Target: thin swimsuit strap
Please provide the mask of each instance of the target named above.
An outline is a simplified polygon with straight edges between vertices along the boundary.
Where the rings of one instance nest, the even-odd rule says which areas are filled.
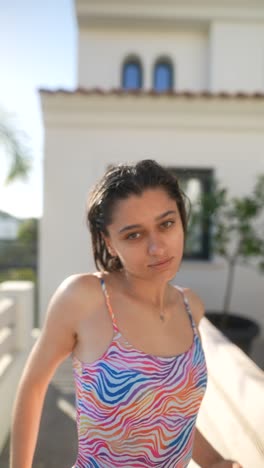
[[[101,285],[105,298],[106,304],[112,320],[113,326],[115,331],[119,331],[117,323],[111,304],[109,296],[104,279],[101,276],[100,281]],[[186,310],[189,316],[194,333],[195,334],[197,334],[197,331],[195,322],[192,315],[190,305],[188,299],[185,294],[183,288],[176,286],[176,290],[177,289],[181,292]]]
[[[183,299],[185,307],[186,310],[189,316],[194,333],[198,335],[196,323],[195,322],[192,314],[190,305],[187,297],[184,292],[184,290],[182,287],[176,286],[175,285],[176,289],[177,289],[181,292]]]
[[[114,330],[118,332],[118,327],[116,319],[111,305],[110,300],[106,286],[104,279],[101,276],[100,281],[101,285],[105,298],[106,304],[112,320]]]

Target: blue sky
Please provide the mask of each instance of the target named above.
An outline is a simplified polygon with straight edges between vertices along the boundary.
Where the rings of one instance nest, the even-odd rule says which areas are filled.
[[[33,157],[33,169],[27,182],[17,182],[5,188],[3,184],[7,169],[7,159],[2,147],[0,151],[0,209],[7,211],[19,217],[42,216],[42,186],[43,132],[41,109],[38,88],[54,89],[61,88],[75,88],[77,81],[77,60],[76,56],[77,46],[77,31],[73,0],[0,0],[0,58],[1,62],[0,87],[0,108],[5,110],[12,125],[27,133],[28,137],[27,143],[31,150]]]

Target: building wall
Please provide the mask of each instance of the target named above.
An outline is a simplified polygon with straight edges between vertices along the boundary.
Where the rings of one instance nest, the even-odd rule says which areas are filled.
[[[231,92],[236,92],[240,91],[249,92],[264,91],[264,23],[256,21],[242,22],[234,22],[215,22],[211,24],[210,35],[210,89],[213,91],[227,90]]]
[[[264,171],[263,147],[264,143],[263,120],[264,102],[257,100],[185,99],[160,97],[154,98],[148,96],[139,98],[115,96],[77,95],[61,96],[43,96],[46,135],[44,213],[41,230],[40,293],[42,321],[51,294],[66,276],[79,272],[94,271],[89,237],[85,224],[85,207],[88,191],[110,163],[132,161],[152,157],[165,165],[180,167],[192,166],[214,168],[217,178],[236,195],[247,193],[251,190],[257,174]],[[211,262],[184,262],[175,282],[185,286],[190,286],[202,296],[208,309],[217,309],[221,306],[226,272],[225,263],[220,259],[215,259]],[[263,298],[263,278],[252,269],[239,268],[237,272],[232,307],[236,311],[254,317],[264,325],[262,310]]]
[[[248,92],[264,91],[264,8],[260,1],[238,0],[235,5],[231,2],[222,2],[215,0],[208,2],[201,1],[177,0],[173,2],[125,2],[118,4],[113,0],[104,3],[93,1],[76,0],[79,25],[79,84],[83,87],[117,88],[121,86],[120,71],[124,58],[131,54],[137,54],[142,60],[144,68],[144,89],[152,88],[151,74],[154,62],[160,54],[170,56],[175,66],[176,74],[175,89],[197,91],[203,90],[235,92],[239,91]]]
[[[40,290],[41,313],[43,319],[50,295],[61,281],[72,273],[94,270],[89,239],[85,225],[85,202],[89,188],[103,173],[108,164],[152,157],[166,165],[179,167],[194,166],[214,169],[217,177],[235,194],[247,193],[251,188],[258,172],[264,172],[263,146],[264,140],[263,100],[202,98],[185,99],[161,96],[154,99],[150,96],[126,96],[86,94],[67,95],[59,94],[42,96],[43,113],[46,133],[44,169],[44,214],[41,226],[40,273]],[[166,2],[135,0],[131,2],[117,2],[113,0],[75,0],[79,30],[79,86],[83,88],[101,88],[105,90],[121,87],[121,67],[124,59],[130,54],[138,55],[143,65],[145,90],[152,88],[152,71],[155,60],[161,55],[170,57],[175,67],[175,90],[245,92],[264,91],[264,10],[260,0],[239,0],[235,2],[178,0]],[[215,259],[211,262],[184,262],[176,280],[197,290],[205,300],[206,308],[220,308],[226,274],[225,265],[221,260]],[[250,313],[264,323],[260,306],[263,302],[263,279],[255,271],[240,268],[236,280],[232,307],[242,313]]]
[[[141,61],[143,69],[143,89],[153,89],[153,68],[156,60],[161,56],[169,57],[174,66],[175,74],[175,83],[174,88],[178,90],[192,90],[199,91],[208,89],[208,35],[207,31],[187,30],[176,30],[169,28],[164,31],[155,30],[145,31],[141,29],[129,30],[119,27],[118,29],[94,30],[85,29],[80,32],[79,55],[79,81],[80,87],[109,89],[122,87],[121,73],[123,61],[130,55],[136,55]]]

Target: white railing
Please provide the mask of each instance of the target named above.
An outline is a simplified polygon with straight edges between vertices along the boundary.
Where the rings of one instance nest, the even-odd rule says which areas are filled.
[[[13,332],[15,323],[15,307],[14,300],[6,298],[6,299],[1,300],[0,305],[0,357],[12,353],[15,349],[15,333]]]
[[[203,347],[205,352],[209,378],[207,390],[198,416],[197,424],[199,429],[215,448],[227,458],[239,460],[244,468],[264,468],[264,372],[243,352],[233,344],[208,321],[205,317],[201,322],[200,328],[202,337]],[[192,461],[191,467],[197,466]]]
[[[0,452],[8,435],[10,429],[12,408],[18,384],[26,359],[34,341],[32,336],[34,304],[34,287],[33,283],[26,281],[8,281],[0,284],[0,404],[1,408],[0,415]]]

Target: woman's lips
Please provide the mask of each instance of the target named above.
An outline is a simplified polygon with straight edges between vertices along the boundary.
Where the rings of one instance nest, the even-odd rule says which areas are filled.
[[[168,265],[172,260],[174,258],[172,257],[164,259],[163,259],[158,262],[152,263],[154,264],[151,264],[147,265],[151,268],[155,268],[156,269],[161,268]]]

